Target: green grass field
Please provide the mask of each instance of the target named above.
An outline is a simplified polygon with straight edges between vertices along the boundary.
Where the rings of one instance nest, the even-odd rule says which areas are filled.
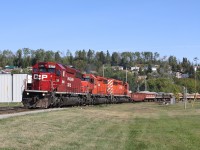
[[[12,118],[4,119],[0,120],[0,149],[50,149],[54,150],[61,149],[71,149],[92,150],[96,149],[103,150],[131,150],[146,149],[159,150],[164,149],[168,150],[171,149],[184,150],[199,149],[200,145],[200,104],[196,103],[193,108],[189,102],[185,111],[184,105],[179,103],[180,104],[166,106],[153,103],[137,103],[135,104],[126,104],[106,105],[79,107],[74,107],[60,111],[56,111],[34,114]]]

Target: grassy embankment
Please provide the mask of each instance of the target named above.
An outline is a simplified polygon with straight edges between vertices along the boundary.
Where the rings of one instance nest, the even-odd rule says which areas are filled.
[[[0,103],[0,107],[11,107],[20,106],[20,107],[24,105],[20,102],[11,102],[7,103],[9,102],[3,102],[5,103]]]
[[[121,150],[125,149],[129,150],[136,149],[150,149],[154,150],[167,149],[180,149],[184,150],[199,149],[200,145],[200,105],[197,103],[193,109],[190,103],[185,111],[183,104],[179,104],[168,106],[159,105],[154,103],[138,103],[136,104],[103,105],[92,107],[78,107],[70,108],[65,110],[34,114],[12,118],[4,119],[0,120],[0,149],[76,149],[87,150],[102,149]]]

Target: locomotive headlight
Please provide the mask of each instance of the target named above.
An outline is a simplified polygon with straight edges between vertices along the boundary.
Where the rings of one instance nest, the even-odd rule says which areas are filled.
[[[29,95],[29,93],[26,94]]]
[[[43,93],[42,96],[45,96],[45,93]]]

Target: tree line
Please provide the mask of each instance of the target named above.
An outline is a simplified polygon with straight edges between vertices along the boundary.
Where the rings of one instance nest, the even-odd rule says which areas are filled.
[[[73,66],[79,70],[86,73],[90,73],[92,71],[99,75],[103,75],[103,68],[106,77],[110,77],[126,81],[126,75],[132,91],[138,90],[138,85],[140,90],[144,90],[144,81],[139,81],[137,76],[145,75],[148,77],[146,78],[149,91],[156,91],[171,92],[175,91],[177,92],[181,92],[183,86],[189,87],[189,92],[196,92],[193,85],[196,74],[197,83],[200,76],[198,69],[195,75],[194,64],[186,58],[179,60],[174,56],[168,56],[170,57],[162,56],[156,52],[126,52],[116,52],[110,53],[108,49],[106,52],[102,51],[96,51],[91,49],[87,50],[78,50],[73,53],[69,50],[65,51],[57,51],[40,49],[34,50],[27,48],[23,48],[18,50],[15,54],[10,50],[6,50],[0,51],[0,61],[1,67],[8,65],[15,66],[19,68],[26,68],[33,65],[37,62],[46,61],[56,62],[64,64]],[[179,72],[184,73],[189,75],[189,79],[178,79],[174,78],[174,72]],[[126,68],[129,70],[127,73],[126,71],[113,70],[112,66],[122,66],[125,70]],[[134,66],[140,66],[140,70],[137,72],[131,72],[130,73],[130,68]],[[153,66],[157,66],[157,71],[153,73],[152,68]],[[200,91],[200,87],[197,85],[197,91]]]

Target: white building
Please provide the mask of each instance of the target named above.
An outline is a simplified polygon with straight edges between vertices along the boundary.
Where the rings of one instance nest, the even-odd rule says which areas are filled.
[[[152,67],[152,72],[156,72],[157,71],[157,67]]]
[[[135,67],[131,67],[131,71],[139,71],[140,67],[134,66]]]
[[[123,70],[123,66],[112,66],[112,69],[117,70]]]
[[[180,79],[182,74],[183,73],[177,72],[176,71],[176,76],[175,74],[176,78]]]

